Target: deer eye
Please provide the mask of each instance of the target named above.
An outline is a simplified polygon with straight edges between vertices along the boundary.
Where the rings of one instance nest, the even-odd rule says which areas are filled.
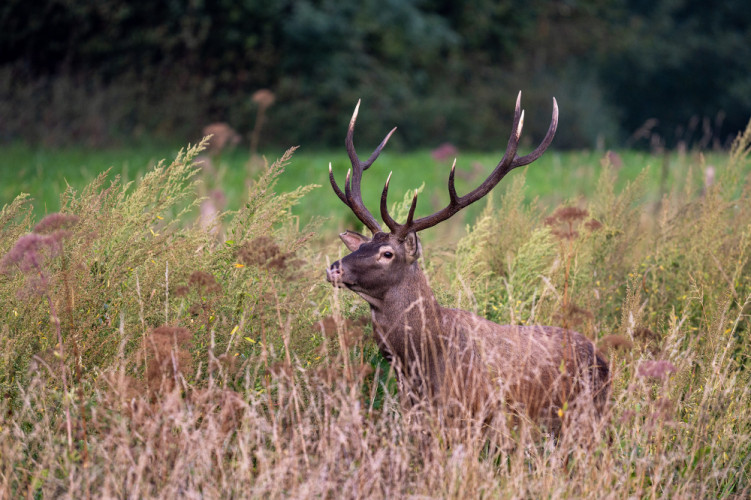
[[[391,252],[388,251],[383,253],[383,257],[390,259],[394,256],[392,252]]]

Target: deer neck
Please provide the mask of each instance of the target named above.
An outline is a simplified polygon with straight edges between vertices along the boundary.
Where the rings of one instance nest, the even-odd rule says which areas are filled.
[[[442,309],[436,299],[425,275],[416,263],[409,268],[399,286],[391,289],[379,300],[369,300],[376,342],[383,353],[402,357],[408,344],[424,345],[426,339],[436,337],[440,334]]]
[[[393,287],[386,292],[380,300],[369,300],[373,313],[383,320],[382,316],[395,319],[416,310],[424,309],[427,315],[427,311],[437,311],[439,306],[426,277],[416,263],[406,269],[404,277],[398,286]]]

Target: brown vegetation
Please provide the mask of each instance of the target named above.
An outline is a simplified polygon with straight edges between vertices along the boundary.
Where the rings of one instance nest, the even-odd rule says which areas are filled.
[[[613,170],[604,169],[597,191],[576,204],[602,225],[595,232],[580,229],[578,238],[557,239],[543,221],[554,209],[521,202],[524,182],[513,179],[500,198],[500,207],[489,206],[453,250],[430,252],[423,266],[439,305],[472,309],[498,323],[518,325],[550,324],[558,327],[579,317],[581,334],[614,345],[608,352],[612,376],[611,417],[587,443],[571,432],[553,440],[528,418],[500,420],[508,438],[499,444],[481,421],[469,420],[462,426],[450,425],[426,405],[401,405],[393,374],[359,318],[369,313],[357,297],[332,291],[320,274],[326,258],[309,244],[312,230],[298,228],[288,209],[306,190],[278,195],[270,187],[289,156],[265,170],[242,209],[220,223],[227,240],[220,242],[186,217],[197,206],[190,155],[156,167],[127,190],[99,179],[81,192],[65,192],[61,212],[78,218],[45,234],[34,233],[30,205],[23,196],[0,210],[0,254],[9,255],[0,282],[0,497],[32,497],[381,498],[388,497],[747,498],[751,490],[751,380],[748,313],[751,306],[751,191],[748,180],[751,128],[723,164],[718,162],[716,183],[702,197],[700,184],[680,185],[666,195],[655,218],[640,200],[640,180],[616,192]],[[239,262],[238,245],[261,238],[274,255],[289,255],[285,271]],[[16,246],[32,233],[45,239],[59,230],[67,232],[59,248],[28,246],[46,256],[36,268]],[[148,390],[149,362],[161,369],[158,394]],[[18,294],[41,269],[45,280],[35,293]],[[597,421],[582,414],[580,429]],[[396,211],[408,214],[410,199]]]

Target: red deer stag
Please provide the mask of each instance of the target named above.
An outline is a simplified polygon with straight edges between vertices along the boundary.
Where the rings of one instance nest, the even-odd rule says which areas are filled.
[[[421,248],[417,233],[445,221],[465,207],[483,198],[512,169],[532,163],[542,155],[551,143],[558,124],[558,108],[554,98],[552,120],[547,133],[541,144],[527,156],[516,156],[525,114],[520,109],[519,92],[510,136],[505,154],[488,178],[478,187],[464,196],[458,196],[454,185],[455,161],[448,178],[449,204],[435,214],[414,220],[417,194],[413,198],[405,224],[399,224],[388,214],[387,203],[390,173],[382,192],[380,205],[381,217],[391,232],[383,232],[378,222],[364,205],[361,194],[362,175],[374,162],[396,129],[391,130],[366,161],[360,161],[353,143],[353,133],[360,102],[355,109],[345,141],[352,168],[347,174],[344,192],[338,187],[329,164],[330,182],[336,194],[373,234],[372,239],[349,230],[339,235],[351,253],[327,268],[327,280],[335,286],[355,292],[370,304],[375,339],[381,352],[395,368],[404,402],[426,401],[453,414],[458,411],[486,419],[495,415],[499,401],[537,422],[548,424],[554,431],[560,430],[563,411],[586,402],[595,415],[601,414],[607,400],[609,387],[607,363],[596,354],[593,343],[579,333],[552,326],[499,325],[466,311],[441,307],[418,264]]]

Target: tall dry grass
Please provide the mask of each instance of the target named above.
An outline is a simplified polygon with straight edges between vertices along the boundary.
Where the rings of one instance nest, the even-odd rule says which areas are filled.
[[[169,165],[163,163],[133,186],[95,182],[82,192],[63,194],[66,223],[46,220],[58,243],[18,248],[33,228],[27,201],[21,197],[0,213],[4,273],[0,278],[1,355],[0,496],[7,497],[181,497],[433,497],[746,498],[751,492],[751,371],[749,339],[751,224],[749,169],[750,127],[735,145],[714,186],[704,192],[690,182],[665,197],[656,211],[640,203],[641,180],[614,193],[614,171],[605,164],[597,193],[561,209],[523,204],[523,174],[512,178],[496,209],[491,204],[461,242],[426,249],[426,268],[441,303],[468,308],[499,322],[572,326],[597,342],[610,360],[613,390],[606,421],[586,420],[554,439],[530,423],[511,419],[501,441],[478,422],[450,423],[429,406],[402,407],[392,375],[370,339],[366,306],[352,294],[338,293],[323,282],[322,269],[339,250],[332,243],[321,251],[308,244],[316,227],[300,228],[288,210],[309,188],[279,196],[272,188],[291,152],[283,156],[251,187],[246,205],[237,213],[219,215],[220,234],[195,222],[197,172],[191,163],[199,148],[190,148]],[[703,165],[694,165],[697,180]]]

